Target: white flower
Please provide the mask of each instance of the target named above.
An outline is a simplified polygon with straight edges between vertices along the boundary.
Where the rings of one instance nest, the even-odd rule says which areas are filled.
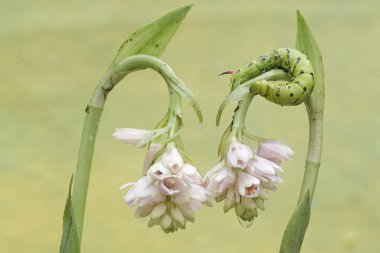
[[[201,185],[203,180],[203,179],[201,175],[195,167],[190,164],[184,164],[184,165],[182,168],[182,177],[185,182],[188,183]]]
[[[279,164],[255,154],[248,146],[233,139],[226,154],[226,159],[218,164],[205,175],[204,182],[208,189],[214,193],[216,201],[220,201],[225,200],[224,207],[224,211],[226,212],[233,208],[238,216],[245,221],[251,221],[258,215],[257,208],[264,209],[264,200],[268,198],[268,190],[272,191],[276,190],[276,185],[284,181],[276,174],[284,171]],[[285,154],[280,157],[276,155],[276,159],[286,160]],[[290,154],[288,151],[286,154]]]
[[[243,172],[240,172],[238,176],[237,187],[238,185],[238,190],[240,195],[246,197],[257,197],[259,192],[258,187],[260,184],[260,180],[254,176]]]
[[[185,183],[175,175],[167,175],[161,178],[160,187],[164,195],[170,195],[168,196],[179,194],[185,187]]]
[[[181,171],[182,168],[184,164],[183,158],[182,157],[177,149],[178,148],[173,148],[168,152],[166,152],[163,154],[162,161],[165,167],[169,168],[174,174],[176,174]]]
[[[137,206],[135,217],[142,217],[151,216],[148,226],[160,225],[165,232],[173,232],[180,228],[185,228],[186,221],[194,222],[194,212],[200,209],[204,205],[211,205],[211,200],[212,196],[211,192],[202,185],[203,179],[196,168],[189,164],[185,164],[182,157],[175,147],[164,153],[161,159],[155,162],[147,171],[146,175],[141,178],[137,183],[129,183],[121,187],[132,186],[124,198],[129,206]]]
[[[276,140],[265,140],[260,143],[258,149],[257,153],[258,155],[274,162],[278,164],[281,164],[282,162],[290,159],[290,155],[294,155],[294,151],[289,147],[283,144]]]
[[[221,162],[217,165],[206,174],[205,179],[207,186],[207,190],[208,188],[211,192],[216,193],[216,197],[225,194],[228,189],[234,184],[236,180],[236,176],[234,172],[233,172],[231,168],[226,167],[224,162]]]
[[[143,129],[123,128],[117,128],[113,134],[113,137],[117,140],[122,141],[129,144],[135,145],[137,144],[145,137],[151,132]]]
[[[254,175],[261,180],[262,183],[272,182],[275,183],[281,183],[284,181],[279,177],[277,175],[278,172],[283,172],[283,169],[277,164],[271,161],[261,157],[257,156],[256,155],[256,159],[252,159],[248,165],[248,169],[252,175]]]
[[[241,143],[234,139],[233,139],[230,145],[226,155],[227,163],[229,166],[237,168],[242,168],[242,169],[246,167],[248,162],[252,157],[252,150],[246,145]]]

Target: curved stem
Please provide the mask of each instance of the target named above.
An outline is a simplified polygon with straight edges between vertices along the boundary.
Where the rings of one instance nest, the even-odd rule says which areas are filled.
[[[236,136],[237,140],[242,141],[242,135],[245,128],[245,118],[251,102],[254,96],[253,94],[248,94],[246,98],[245,98],[240,101],[239,102],[234,114],[232,126],[232,130],[233,132],[232,136]]]
[[[305,200],[305,196],[309,191],[310,195],[310,199],[313,199],[315,189],[318,175],[320,165],[322,152],[323,128],[323,113],[315,113],[308,111],[309,123],[309,136],[308,151],[306,160],[304,176],[302,185],[298,201],[299,205],[304,198]]]
[[[309,139],[308,150],[303,181],[298,200],[297,206],[290,219],[285,230],[280,249],[280,253],[299,253],[301,249],[302,243],[309,223],[311,210],[311,204],[313,197],[320,165],[322,152],[323,124],[324,100],[325,95],[324,86],[324,71],[323,67],[322,56],[317,43],[312,34],[305,20],[297,10],[297,27],[296,48],[304,53],[312,63],[314,70],[314,89],[305,103],[309,120]]]
[[[240,142],[245,129],[245,121],[246,115],[252,100],[255,95],[250,92],[244,96],[239,102],[234,112],[233,120],[232,125],[232,132],[231,137],[236,137]],[[288,74],[284,70],[280,69],[273,69],[241,84],[238,86],[244,86],[248,87],[254,85],[257,81],[264,80],[288,80],[289,78]]]
[[[169,117],[167,125],[169,127],[168,138],[167,137],[168,146],[170,149],[174,147],[175,147],[176,136],[178,138],[181,125],[180,122],[182,118],[181,97],[176,91],[170,88],[169,89]]]
[[[147,68],[157,71],[166,81],[169,87],[172,80],[172,71],[166,63],[156,57],[144,55],[135,55],[127,58],[114,68],[109,70],[104,76],[95,90],[86,108],[86,117],[83,129],[79,151],[71,198],[73,217],[74,223],[76,227],[79,243],[82,237],[83,224],[88,187],[91,169],[91,165],[94,151],[94,147],[99,123],[107,96],[117,83],[128,74],[134,71]]]

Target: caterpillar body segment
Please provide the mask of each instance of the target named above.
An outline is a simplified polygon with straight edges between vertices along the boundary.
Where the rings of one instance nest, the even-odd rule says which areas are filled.
[[[241,84],[266,72],[273,69],[282,69],[288,73],[289,81],[280,80],[274,81],[266,80],[262,80],[255,82],[251,85],[250,92],[264,97],[270,101],[280,105],[297,105],[305,101],[312,91],[314,86],[314,77],[313,68],[306,56],[297,50],[285,48],[279,48],[271,51],[253,61],[246,64],[233,72],[231,80],[232,89],[234,89]]]

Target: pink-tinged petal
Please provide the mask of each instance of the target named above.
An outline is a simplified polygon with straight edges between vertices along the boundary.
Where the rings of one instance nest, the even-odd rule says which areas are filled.
[[[184,184],[177,176],[173,175],[163,176],[160,186],[160,187],[164,195],[175,195],[179,193],[180,193],[184,186]]]
[[[135,183],[134,183],[132,187],[127,193],[124,197],[125,200],[130,206],[137,196],[135,195],[142,189],[143,189],[147,187],[151,184],[151,180],[147,177],[142,177]]]
[[[182,169],[183,173],[190,176],[197,175],[199,175],[199,173],[197,169],[193,166],[190,164],[184,164],[183,168]]]
[[[173,148],[169,151],[167,151],[163,154],[162,161],[162,162],[164,166],[172,171],[172,173],[177,174],[182,168],[184,164],[184,163],[183,159],[177,148]]]
[[[224,179],[225,179],[228,174],[228,171],[227,170],[223,170],[221,171],[217,174],[215,176],[214,180],[219,183],[220,182]]]
[[[251,148],[246,145],[241,143],[236,140],[232,140],[226,155],[227,164],[232,167],[244,169],[249,161],[253,156]]]
[[[135,212],[135,217],[138,218],[142,218],[147,216],[150,215],[154,206],[155,205],[147,205],[139,207],[138,207]]]
[[[157,153],[162,147],[162,145],[158,143],[152,143],[149,148],[148,152],[145,159],[142,171],[143,171],[143,175],[146,175],[148,169],[149,169],[153,162],[154,158]]]
[[[254,160],[253,158],[248,164],[248,168],[247,170],[250,174],[254,174],[258,172],[258,171],[269,174],[273,175],[275,172],[274,168],[268,164],[262,161],[267,160],[258,156],[256,156]]]
[[[152,219],[155,219],[162,216],[166,211],[166,204],[164,203],[159,203],[161,204],[157,204],[152,211],[151,214]]]
[[[159,161],[157,162],[151,166],[147,172],[147,175],[153,180],[162,180],[162,178],[170,174],[170,173],[169,169],[166,168],[161,161]]]
[[[200,185],[194,184],[190,184],[190,186],[188,189],[189,194],[192,199],[198,200],[202,202],[207,202],[212,194],[211,193],[211,192],[202,186]]]
[[[138,192],[136,192],[136,196],[139,198],[144,198],[148,196],[152,196],[155,195],[158,189],[157,189],[156,185],[149,185],[148,187],[141,189],[140,188]]]
[[[229,168],[225,167],[221,168],[216,171],[211,175],[210,176],[207,181],[207,189],[214,193],[217,193],[216,197],[218,197],[223,193],[231,186],[235,183],[236,179],[235,173]]]
[[[183,180],[187,182],[188,183],[194,183],[201,184],[203,179],[202,177],[196,168],[190,164],[184,164],[183,169],[182,167]]]
[[[294,151],[289,147],[276,140],[267,140],[260,143],[258,149],[258,155],[279,164],[283,161],[288,160],[290,159],[290,155],[294,155]]]
[[[221,183],[218,190],[220,192],[222,192],[229,188],[233,185],[234,185],[236,181],[236,177],[235,173],[233,173],[230,169],[226,169],[227,176],[226,177]]]
[[[257,178],[253,176],[243,172],[240,172],[238,178],[238,186],[239,194],[242,196],[253,197],[258,195],[258,185],[260,184],[260,180]]]
[[[150,133],[149,131],[142,129],[122,128],[117,128],[113,134],[113,137],[117,140],[130,144],[135,145],[137,144]]]
[[[223,161],[219,163],[214,167],[208,171],[204,177],[203,182],[203,184],[206,184],[214,174],[220,171],[225,165],[224,161]]]

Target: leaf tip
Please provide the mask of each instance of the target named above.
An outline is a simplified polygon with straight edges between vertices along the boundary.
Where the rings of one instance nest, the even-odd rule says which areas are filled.
[[[182,15],[179,18],[178,22],[180,22],[187,14],[192,7],[194,5],[191,3],[189,4],[184,6],[177,9],[175,12],[179,12],[180,14],[182,11]]]
[[[202,122],[203,124],[203,115],[201,111],[199,111],[198,118],[201,124]]]
[[[216,117],[216,126],[219,127],[221,117],[221,113],[220,110],[219,110]]]
[[[302,15],[300,10],[298,8],[296,12],[297,18],[298,19],[296,20],[305,22],[303,15]]]

